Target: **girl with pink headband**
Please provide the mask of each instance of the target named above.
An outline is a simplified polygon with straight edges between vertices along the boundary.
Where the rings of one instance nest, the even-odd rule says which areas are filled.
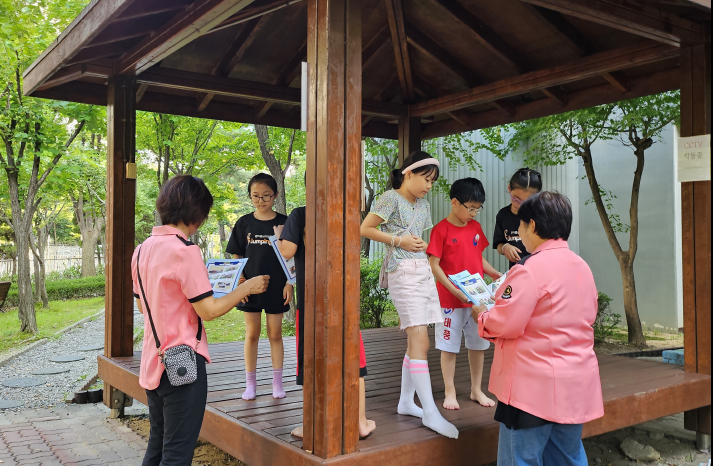
[[[401,394],[397,410],[398,414],[415,416],[422,419],[423,424],[442,435],[452,438],[458,438],[458,429],[442,417],[433,398],[427,355],[430,343],[427,331],[428,325],[444,321],[436,286],[426,252],[428,244],[421,238],[422,232],[433,227],[429,203],[424,198],[439,175],[439,162],[427,153],[420,151],[412,154],[405,160],[402,167],[394,170],[391,175],[392,189],[383,193],[362,223],[361,234],[365,238],[387,244],[387,251],[382,268],[381,286],[388,288],[400,319],[401,329],[407,331],[408,345],[402,368]],[[423,408],[418,407],[413,400],[416,392]]]

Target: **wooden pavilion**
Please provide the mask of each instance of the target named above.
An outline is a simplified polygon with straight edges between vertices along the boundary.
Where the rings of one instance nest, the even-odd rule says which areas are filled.
[[[209,397],[202,437],[252,466],[272,464],[361,464],[366,460],[396,464],[483,464],[494,460],[498,434],[491,412],[473,404],[445,415],[462,430],[458,441],[446,439],[395,413],[404,336],[391,328],[364,333],[371,374],[367,379],[367,410],[379,425],[372,437],[360,441],[356,430],[358,365],[343,362],[358,360],[361,136],[398,139],[400,155],[407,154],[423,140],[676,89],[681,89],[681,136],[711,133],[711,1],[707,0],[93,0],[24,74],[25,95],[108,106],[106,348],[99,362],[107,406],[121,410],[126,395],[146,400],[138,384],[138,353],[133,352],[131,257],[134,248],[135,158],[135,111],[140,110],[293,128],[300,128],[301,86],[307,90],[308,140],[306,346],[304,391],[290,386],[285,400],[262,397],[248,404],[240,399],[241,344],[212,345],[215,362],[209,370]],[[710,181],[682,184],[685,347],[685,369],[613,356],[600,358],[606,403],[606,416],[586,426],[585,435],[593,435],[685,410],[687,428],[710,436],[711,372],[711,198]],[[288,435],[293,426],[303,422],[305,437],[300,443]],[[434,358],[434,390],[443,390]],[[287,342],[286,369],[295,362]],[[300,71],[303,60],[309,64],[305,84]],[[466,371],[456,379],[467,387]]]

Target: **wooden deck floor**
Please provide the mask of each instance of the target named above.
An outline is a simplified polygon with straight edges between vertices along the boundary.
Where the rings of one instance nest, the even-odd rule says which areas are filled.
[[[462,350],[457,359],[456,385],[461,410],[441,412],[461,430],[457,441],[447,439],[422,426],[419,419],[396,414],[396,406],[400,391],[401,365],[406,344],[405,334],[393,328],[363,331],[369,374],[366,378],[367,417],[376,421],[377,429],[370,437],[360,441],[360,452],[325,461],[302,450],[300,441],[290,435],[291,430],[302,422],[302,392],[292,376],[296,364],[294,338],[285,338],[285,399],[275,401],[271,396],[271,366],[268,341],[260,341],[258,359],[258,399],[245,402],[240,397],[245,385],[242,342],[209,345],[213,363],[208,366],[209,392],[202,437],[251,466],[286,464],[292,466],[304,464],[381,464],[400,465],[427,464],[457,464],[480,465],[496,460],[498,426],[493,419],[494,408],[484,408],[469,400],[470,378],[466,351]],[[599,358],[605,402],[605,417],[585,425],[585,436],[595,435],[663,416],[711,404],[711,382],[709,376],[685,373],[677,366],[608,355]],[[99,358],[99,376],[108,383],[143,402],[147,398],[138,383],[140,353],[136,352],[133,357],[113,359]],[[429,355],[432,383],[437,404],[441,405],[444,387],[441,374],[439,352],[432,349]],[[486,354],[484,385],[486,387],[492,359],[492,350]]]

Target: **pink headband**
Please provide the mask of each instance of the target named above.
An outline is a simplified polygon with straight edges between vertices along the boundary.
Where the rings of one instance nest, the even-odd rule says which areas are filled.
[[[440,166],[440,164],[438,160],[434,158],[428,158],[424,159],[414,163],[407,167],[402,170],[402,174],[406,174],[407,171],[412,171],[417,168],[428,165],[433,165]]]

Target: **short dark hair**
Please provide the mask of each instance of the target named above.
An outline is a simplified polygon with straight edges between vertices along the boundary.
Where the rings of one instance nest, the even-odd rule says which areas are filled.
[[[213,203],[213,197],[201,178],[186,175],[180,175],[172,178],[164,183],[156,200],[156,207],[163,225],[178,225],[181,221],[186,225],[201,224],[207,219]]]
[[[474,202],[482,204],[485,202],[486,198],[485,190],[481,181],[472,177],[460,179],[453,183],[450,189],[450,199],[457,199],[460,203],[464,204],[468,202]]]
[[[252,194],[251,193],[251,188],[253,184],[264,184],[273,190],[274,194],[278,192],[277,182],[274,177],[268,174],[264,173],[258,173],[251,178],[249,182],[247,187],[248,195]]]
[[[422,151],[416,151],[406,158],[400,168],[392,170],[390,177],[392,187],[395,189],[399,189],[404,181],[404,175],[402,171],[409,166],[419,161],[432,158],[434,158],[426,152]],[[434,164],[430,164],[413,169],[412,173],[421,175],[426,177],[435,173],[433,181],[435,182],[439,176],[439,166]]]
[[[515,173],[511,178],[509,183],[510,189],[532,189],[539,192],[542,188],[542,182],[540,173],[534,170],[527,168],[521,168],[515,172]]]
[[[571,232],[572,218],[572,208],[569,199],[565,196],[556,192],[546,192],[537,193],[528,198],[519,208],[517,215],[519,219],[527,224],[533,219],[535,223],[535,232],[541,239],[562,239],[567,240]]]

